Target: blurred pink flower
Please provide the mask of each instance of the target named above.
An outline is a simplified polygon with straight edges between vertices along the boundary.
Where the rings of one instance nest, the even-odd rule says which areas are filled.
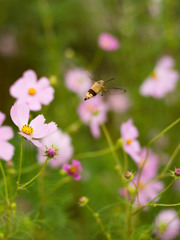
[[[66,73],[65,78],[66,87],[70,90],[76,93],[81,96],[81,97],[85,95],[85,94],[90,88],[92,84],[92,82],[90,78],[90,74],[86,71],[82,69],[78,68],[76,68],[71,70]]]
[[[125,94],[123,95],[108,95],[107,102],[108,109],[111,111],[118,112],[126,112],[130,106],[130,101],[127,95]]]
[[[31,111],[37,111],[41,110],[41,106],[42,104],[47,105],[53,100],[54,96],[54,90],[50,85],[49,80],[45,77],[40,78],[37,82],[37,77],[35,72],[31,70],[28,70],[22,74],[24,75],[14,83],[10,88],[10,93],[12,97],[16,98],[16,99],[27,103]]]
[[[31,141],[34,145],[38,147],[42,147],[43,145],[37,140],[35,139],[40,139],[45,137],[51,134],[57,130],[57,127],[55,123],[53,122],[51,122],[47,124],[43,123],[45,122],[45,119],[43,115],[39,115],[35,118],[28,124],[29,116],[29,112],[30,112],[29,108],[27,104],[22,102],[16,102],[11,108],[10,113],[12,120],[17,127],[18,125],[19,130],[20,130],[19,134],[26,138],[27,140]]]
[[[155,154],[149,149],[148,156],[146,160],[146,162],[143,168],[143,174],[146,174],[146,177],[150,179],[156,176],[158,169],[158,156]],[[139,161],[137,162],[136,162],[139,168],[141,168],[143,164],[146,157],[146,148],[144,147],[141,151],[139,155],[140,157]]]
[[[172,240],[179,236],[180,232],[180,219],[177,213],[174,209],[169,209],[167,210],[162,210],[157,216],[155,220],[154,232],[157,236],[158,234],[158,239],[167,240]]]
[[[44,147],[43,149],[39,149],[38,156],[38,161],[40,162],[44,162],[46,158],[44,155],[51,154],[51,156],[54,152],[54,155],[52,159],[50,159],[49,163],[51,167],[55,168],[69,161],[73,154],[73,148],[71,143],[71,139],[69,135],[65,133],[63,133],[59,128],[56,132],[42,139],[41,143],[45,146]],[[43,153],[46,152],[45,154]],[[48,150],[48,154],[47,152]]]
[[[147,174],[147,171],[143,172],[142,173],[139,182],[137,186],[138,178],[138,172],[136,175],[134,179],[133,180],[136,185],[138,189],[138,191],[139,201],[140,205],[145,205],[145,204],[156,196],[163,190],[164,186],[162,182],[161,181],[157,181],[153,180],[151,182],[150,174]],[[135,189],[134,185],[131,183],[130,182],[131,187]],[[137,197],[135,201],[137,204]],[[158,198],[154,200],[155,201],[159,200],[158,199]],[[151,169],[148,170],[151,171]]]
[[[124,151],[128,153],[135,162],[140,162],[140,150],[141,150],[139,142],[136,139],[139,135],[137,128],[133,125],[133,120],[131,119],[130,118],[127,122],[123,123],[122,124],[120,128],[121,136],[123,141],[123,145]]]
[[[106,122],[107,118],[107,106],[103,102],[101,96],[97,95],[96,97],[92,99],[92,98],[87,101],[81,102],[78,108],[78,113],[81,119],[85,124],[89,125],[93,136],[97,139],[100,135],[100,124]]]
[[[166,56],[166,57],[161,58],[157,64],[157,65],[154,70],[151,74],[140,87],[140,93],[144,96],[151,96],[155,98],[162,98],[168,93],[173,91],[176,86],[177,80],[178,82],[179,75],[177,71],[173,70],[174,61],[173,60],[171,57]]]
[[[0,114],[0,159],[7,161],[11,160],[14,154],[14,146],[6,141],[11,140],[9,139],[13,138],[13,131],[11,127],[7,126],[2,126],[3,123],[5,119],[5,113],[4,115],[1,111]]]
[[[105,32],[101,34],[100,35],[98,39],[98,43],[99,47],[106,51],[114,51],[118,49],[119,49],[120,45],[120,44],[117,38],[112,35],[108,33],[105,33]]]
[[[0,36],[0,54],[4,55],[5,56],[13,56],[17,54],[17,42],[15,36],[9,33],[1,33]]]
[[[80,172],[82,172],[82,169],[80,161],[76,160],[72,160],[72,164],[71,165],[65,164],[63,165],[62,170],[66,171],[68,175],[73,176],[74,180],[78,180],[82,178],[81,177]]]

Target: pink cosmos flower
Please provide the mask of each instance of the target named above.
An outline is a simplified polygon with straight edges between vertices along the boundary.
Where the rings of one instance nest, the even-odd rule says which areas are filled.
[[[86,71],[82,69],[78,68],[76,68],[67,72],[65,76],[65,81],[67,88],[81,96],[81,97],[85,95],[85,94],[90,88],[92,84],[92,82],[90,78],[90,74]]]
[[[123,94],[125,95],[108,95],[107,102],[108,109],[115,112],[126,112],[130,106],[130,101],[127,95],[128,94]]]
[[[100,34],[99,38],[98,39],[98,43],[99,47],[106,51],[114,51],[118,49],[119,49],[120,45],[120,44],[117,38],[116,38],[112,35],[108,33],[103,32],[105,33]]]
[[[151,179],[152,178],[156,176],[158,169],[158,156],[155,154],[150,150],[148,152],[148,156],[146,160],[146,162],[143,168],[143,174],[145,174],[147,178]],[[139,154],[140,158],[138,162],[136,162],[139,168],[141,168],[143,164],[146,157],[146,148],[143,148],[140,152]]]
[[[11,160],[11,159],[14,154],[14,146],[6,141],[11,140],[9,139],[13,138],[13,132],[11,127],[7,126],[2,126],[3,123],[5,119],[5,113],[4,115],[1,111],[0,114],[0,159],[7,161]]]
[[[51,122],[47,124],[43,123],[45,122],[45,119],[43,115],[39,115],[35,118],[28,124],[29,116],[29,112],[30,112],[29,108],[27,104],[22,102],[16,102],[12,107],[10,111],[10,113],[12,120],[17,127],[18,125],[19,130],[20,130],[19,134],[21,135],[38,147],[42,147],[43,145],[36,139],[40,139],[45,137],[51,134],[57,130],[57,127],[55,123],[53,122]]]
[[[45,146],[44,147],[43,149],[39,149],[38,156],[38,161],[40,162],[44,162],[46,158],[44,155],[48,155],[46,156],[52,157],[49,162],[50,166],[54,168],[58,167],[63,164],[69,161],[73,154],[73,148],[71,143],[71,139],[69,135],[65,133],[63,133],[59,128],[56,132],[42,139],[41,143]]]
[[[136,185],[138,189],[138,199],[137,199],[137,195],[135,199],[135,204],[145,205],[145,204],[156,196],[158,195],[158,193],[162,191],[164,186],[162,182],[160,181],[150,181],[149,175],[148,177],[146,174],[146,172],[145,172],[141,175],[139,183],[137,186],[138,179],[138,175],[137,173],[134,179],[133,177],[133,180]],[[127,188],[127,189],[120,189],[119,193],[124,197],[126,195],[124,195],[126,190],[128,191],[128,198],[131,199],[131,194],[135,195],[136,190],[133,184],[131,183],[130,182]],[[154,200],[155,201],[159,200],[158,199],[158,198]],[[138,200],[139,199],[139,202]]]
[[[177,212],[173,209],[170,209],[166,210],[162,210],[157,216],[155,220],[155,225],[154,232],[159,238],[157,239],[168,240],[172,240],[176,238],[180,233],[180,219],[177,215]]]
[[[42,104],[47,105],[53,100],[54,96],[54,90],[50,85],[49,80],[45,77],[40,78],[37,82],[37,77],[35,72],[31,70],[27,70],[29,71],[24,72],[23,76],[14,83],[10,88],[10,92],[11,96],[15,98],[28,104],[29,108],[33,111],[37,111],[41,110],[41,106]]]
[[[97,95],[96,97],[92,99],[92,98],[87,101],[81,102],[78,108],[78,113],[81,119],[85,124],[89,125],[93,136],[97,139],[100,135],[100,124],[106,122],[107,118],[107,108],[105,104],[103,102],[101,96]]]
[[[139,142],[135,139],[137,138],[139,134],[137,129],[133,124],[133,120],[131,119],[130,118],[127,122],[123,123],[122,124],[120,129],[122,140],[123,138],[123,145],[124,151],[128,153],[135,162],[140,162],[140,156],[139,156],[141,148]]]
[[[155,98],[163,98],[167,93],[171,92],[175,89],[177,81],[178,81],[179,75],[177,71],[173,70],[174,61],[173,60],[171,57],[166,56],[159,60],[159,61],[153,72],[151,74],[140,87],[140,93],[144,96],[151,96]]]
[[[73,176],[74,180],[78,180],[81,179],[80,171],[81,173],[82,171],[81,163],[77,160],[72,160],[72,164],[71,165],[65,164],[63,165],[62,169],[67,172],[68,175]]]

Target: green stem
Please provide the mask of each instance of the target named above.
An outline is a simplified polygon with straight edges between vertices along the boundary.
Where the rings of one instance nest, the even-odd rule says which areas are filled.
[[[119,175],[122,176],[122,172],[120,163],[119,163],[120,161],[117,154],[113,149],[113,143],[109,133],[105,125],[103,124],[101,124],[102,129],[106,138],[112,153],[114,159],[117,166],[116,165]]]
[[[112,152],[112,150],[115,151],[119,149],[121,147],[119,146],[121,145],[117,144],[115,145],[111,148],[107,148],[102,150],[96,151],[91,152],[81,153],[75,156],[75,159],[86,158],[97,157],[105,155]]]
[[[132,179],[131,180],[131,181],[134,186],[136,190],[136,194],[137,198],[138,206],[140,206],[139,195],[138,189],[136,185]]]
[[[85,205],[89,211],[93,216],[96,220],[96,221],[100,227],[107,240],[111,240],[111,235],[107,232],[106,231],[105,227],[100,218],[98,213],[95,213],[91,207],[87,204]]]
[[[147,146],[151,147],[149,146],[152,145],[152,143],[153,143],[158,139],[172,128],[177,124],[180,122],[180,118],[179,118],[176,120],[162,131],[161,133],[156,136],[149,142]]]
[[[5,192],[6,200],[8,207],[10,204],[9,197],[8,196],[8,192],[7,181],[3,166],[2,167],[1,159],[0,162],[0,168],[3,176],[4,186]]]
[[[180,206],[180,203],[170,204],[157,204],[153,203],[155,204],[151,203],[147,206],[155,207],[159,206],[164,207],[173,207]]]
[[[48,194],[50,195],[51,194],[59,188],[66,183],[70,182],[72,178],[68,176],[62,179],[54,185],[51,189]]]
[[[147,145],[146,150],[146,156],[142,166],[140,169],[138,177],[138,181],[137,181],[139,185],[139,183],[142,172],[147,160],[148,156],[149,147],[158,139],[172,128],[177,124],[180,122],[180,118],[179,118],[176,120],[171,124],[167,127],[150,141]]]
[[[20,180],[22,171],[22,167],[23,153],[23,137],[21,137],[21,146],[20,155],[19,170],[17,184],[17,190],[19,188]]]
[[[144,205],[139,207],[137,210],[132,213],[132,214],[136,214],[137,213],[142,209],[148,206],[150,206],[148,205],[152,202],[166,191],[168,190],[170,186],[174,183],[175,179],[173,179],[165,189],[158,194],[152,199],[149,201],[148,202],[148,203]]]
[[[101,49],[98,49],[95,54],[91,63],[90,64],[88,68],[89,69],[92,71],[94,71],[99,65],[103,57],[104,53]]]
[[[49,160],[49,157],[47,157],[46,160],[43,165],[40,171],[30,180],[26,183],[20,186],[19,185],[19,190],[24,188],[30,184],[37,178],[38,178],[43,171],[46,165],[48,160]]]
[[[174,159],[178,153],[180,149],[180,143],[179,143],[172,155],[169,161],[162,172],[161,172],[160,176],[163,176],[169,168]]]

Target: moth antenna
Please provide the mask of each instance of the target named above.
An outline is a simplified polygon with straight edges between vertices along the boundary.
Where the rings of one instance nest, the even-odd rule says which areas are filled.
[[[105,83],[111,81],[115,79],[115,78],[115,77],[108,80],[105,81]]]

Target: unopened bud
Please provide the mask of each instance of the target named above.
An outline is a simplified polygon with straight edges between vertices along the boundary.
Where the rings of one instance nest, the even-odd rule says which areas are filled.
[[[83,207],[84,206],[89,202],[89,199],[87,197],[83,196],[79,199],[79,205]]]
[[[126,171],[124,175],[125,178],[130,179],[132,175],[132,172],[128,171]]]
[[[174,170],[174,174],[179,177],[180,177],[180,169],[178,168]]]

